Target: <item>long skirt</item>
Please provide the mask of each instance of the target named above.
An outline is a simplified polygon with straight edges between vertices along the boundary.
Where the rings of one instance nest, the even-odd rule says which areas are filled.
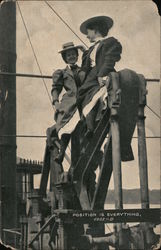
[[[55,125],[56,133],[57,133],[59,138],[61,139],[61,136],[64,134],[71,134],[80,119],[79,110],[78,112],[77,103],[76,94],[71,92],[66,92],[63,96],[61,101],[56,108],[55,117],[56,124]]]
[[[128,69],[124,69],[116,73],[119,77],[119,82],[121,90],[121,103],[119,111],[119,121],[120,133],[121,153],[121,157],[122,161],[126,161],[133,160],[134,158],[131,146],[131,142],[132,138],[136,125],[138,115],[139,95],[139,87],[140,81],[137,73],[133,71]],[[99,100],[100,105],[98,110],[97,108],[97,113],[96,117],[100,118],[101,112],[103,108],[103,104],[108,95],[107,86],[100,87],[97,80],[97,74],[95,66],[90,72],[84,83],[79,90],[79,97],[78,99],[82,106],[82,112],[86,118],[90,113],[90,112]],[[111,74],[111,85],[113,80]]]

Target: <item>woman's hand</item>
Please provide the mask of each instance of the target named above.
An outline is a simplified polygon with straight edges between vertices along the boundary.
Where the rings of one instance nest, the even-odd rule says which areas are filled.
[[[53,102],[53,105],[55,108],[57,110],[59,106],[59,101],[57,100]]]
[[[82,52],[86,51],[86,50],[85,46],[81,45],[76,47],[82,51]]]
[[[108,76],[104,77],[98,77],[98,81],[100,86],[101,87],[105,85],[108,86],[110,81],[110,77]]]
[[[104,77],[98,77],[98,82],[100,87],[104,86],[105,84],[103,78]]]

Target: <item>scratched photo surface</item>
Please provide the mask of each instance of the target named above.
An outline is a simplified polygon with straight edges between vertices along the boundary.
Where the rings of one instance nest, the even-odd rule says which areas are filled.
[[[55,69],[62,69],[66,66],[58,52],[62,49],[62,44],[73,41],[77,46],[84,43],[90,46],[88,39],[80,31],[80,24],[85,20],[91,17],[101,15],[107,15],[113,18],[114,24],[108,35],[118,39],[122,45],[123,49],[120,61],[116,65],[116,71],[127,68],[142,74],[147,78],[160,78],[160,17],[156,5],[151,1],[129,1],[50,1],[50,5],[55,9],[55,13],[42,1],[19,1],[19,5],[22,13],[43,75],[52,75]],[[48,93],[47,92],[42,79],[24,78],[17,78],[17,135],[36,135],[45,136],[47,128],[53,125],[54,121],[54,112],[48,94],[50,95],[52,82],[52,79],[45,79]],[[160,188],[160,139],[150,137],[159,137],[160,133],[160,120],[147,106],[145,109],[146,121],[146,129],[147,143],[148,166],[149,186],[150,190]],[[18,9],[17,10],[17,72],[31,74],[40,74],[40,72],[35,59]],[[43,161],[46,138],[17,138],[17,155],[22,158]],[[122,183],[124,189],[135,189],[139,188],[139,175],[137,145],[137,139],[133,138],[132,144],[135,160],[126,163],[122,163]],[[158,114],[160,113],[160,90],[159,83],[155,82],[147,82],[148,93],[147,98],[147,103],[150,108]],[[40,177],[37,176],[35,186],[39,187]],[[111,178],[110,189],[113,189],[113,178]],[[133,137],[137,136],[137,132],[135,132]],[[65,24],[60,17],[67,23]]]

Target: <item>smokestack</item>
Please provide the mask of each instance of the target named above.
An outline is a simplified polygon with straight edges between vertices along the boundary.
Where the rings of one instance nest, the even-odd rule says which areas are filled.
[[[16,77],[2,76],[1,74],[0,79],[0,235],[2,239],[2,229],[7,228],[16,228],[16,210],[17,212],[16,203],[16,139],[14,136],[10,137],[3,137],[3,135],[16,135]],[[0,1],[0,71],[16,73],[16,5],[15,1]],[[11,244],[11,238],[7,244]]]

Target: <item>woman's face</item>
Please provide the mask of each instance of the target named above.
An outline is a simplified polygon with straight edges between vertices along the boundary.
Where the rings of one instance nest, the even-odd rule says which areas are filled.
[[[96,31],[91,29],[87,29],[87,37],[91,43],[95,42],[95,40],[97,36]]]
[[[78,57],[77,53],[75,49],[70,49],[72,50],[67,50],[66,53],[65,57],[68,64],[75,64],[77,62],[78,58]]]

